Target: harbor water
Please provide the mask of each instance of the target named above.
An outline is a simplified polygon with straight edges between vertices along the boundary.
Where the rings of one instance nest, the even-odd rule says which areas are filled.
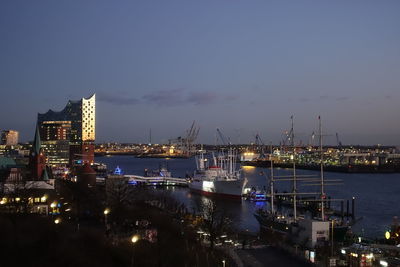
[[[326,194],[334,199],[351,200],[355,196],[355,216],[362,219],[353,227],[353,231],[361,236],[373,238],[382,238],[392,222],[394,216],[400,215],[399,203],[400,199],[400,174],[359,174],[324,172],[325,179],[341,179],[343,184],[325,187]],[[132,156],[105,156],[96,158],[96,162],[105,163],[110,171],[119,166],[125,174],[143,175],[145,169],[154,170],[159,168],[160,164],[167,165],[173,177],[184,177],[188,174],[192,174],[196,167],[194,158],[187,159],[177,158],[169,159],[147,158],[136,158]],[[268,202],[254,202],[246,200],[237,201],[218,199],[218,205],[222,206],[236,226],[241,230],[245,231],[258,232],[259,226],[253,214],[258,208],[268,208]],[[198,210],[207,197],[190,192],[189,188],[175,187],[169,187],[160,190],[168,190],[172,196],[187,206],[189,210]],[[243,175],[247,178],[249,187],[268,188],[268,181],[269,169],[250,167],[243,167]],[[291,186],[289,182],[274,185],[278,191],[290,191]],[[276,168],[275,175],[291,175],[293,170]],[[295,172],[300,175],[319,175],[319,171],[301,170]],[[300,187],[297,191],[313,192],[319,189],[310,187]],[[340,209],[340,202],[331,202],[336,209]],[[346,200],[344,207],[346,211]]]

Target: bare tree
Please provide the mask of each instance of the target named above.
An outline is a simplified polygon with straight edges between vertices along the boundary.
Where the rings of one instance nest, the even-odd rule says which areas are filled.
[[[231,221],[228,217],[225,209],[214,200],[212,199],[207,199],[203,204],[203,214],[204,218],[202,226],[203,226],[204,230],[208,232],[209,236],[211,250],[212,248],[213,250],[215,242],[219,236],[226,233],[230,229]]]
[[[127,179],[121,178],[108,178],[106,184],[106,206],[110,208],[112,212],[111,213],[111,217],[116,223],[120,223],[124,217],[124,213],[130,208],[135,198],[134,190],[134,186],[130,186]]]
[[[133,193],[132,187],[128,184],[126,179],[108,179],[106,183],[106,190],[107,204],[115,208],[122,206],[128,205],[131,203],[132,199],[132,191]]]

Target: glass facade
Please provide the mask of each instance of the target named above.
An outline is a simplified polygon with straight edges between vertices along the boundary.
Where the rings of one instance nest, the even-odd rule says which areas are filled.
[[[82,99],[82,141],[94,141],[95,139],[95,96],[94,94],[91,98],[87,99]]]

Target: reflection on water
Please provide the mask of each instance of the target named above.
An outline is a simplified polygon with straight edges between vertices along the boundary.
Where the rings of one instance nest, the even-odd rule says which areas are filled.
[[[325,178],[330,179],[342,179],[345,184],[338,186],[326,187],[326,191],[328,195],[335,199],[350,199],[354,196],[356,199],[356,217],[364,217],[353,229],[357,232],[363,232],[368,236],[383,236],[385,231],[392,221],[392,217],[400,214],[398,206],[400,198],[399,196],[400,188],[400,174],[361,174],[331,173],[325,172]],[[236,226],[243,230],[247,229],[253,232],[257,232],[259,228],[258,224],[253,215],[256,210],[260,208],[268,208],[268,203],[262,202],[239,201],[220,199],[216,199],[219,205],[223,206],[226,211],[234,222]],[[159,168],[160,164],[165,164],[165,159],[161,159],[143,158],[139,159],[132,156],[114,156],[110,157],[98,157],[95,161],[107,164],[109,170],[114,169],[117,165],[122,168],[125,174],[135,174],[142,175],[145,168],[150,169],[155,169]],[[173,196],[187,206],[189,210],[194,210],[198,211],[206,197],[196,194],[191,193],[188,188],[173,187],[166,188]],[[248,180],[248,187],[254,186],[260,188],[267,187],[268,183],[269,169],[258,168],[254,167],[244,167],[243,174]],[[174,177],[185,177],[186,174],[191,174],[196,168],[194,159],[168,159],[167,164]],[[289,182],[283,183],[276,183],[276,189],[279,191],[291,191],[291,185]],[[285,175],[289,175],[293,172],[289,169],[276,168],[274,171],[276,176]],[[301,170],[297,170],[297,174],[302,175],[319,175],[319,171]],[[303,192],[310,192],[319,191],[318,187],[311,186],[298,188]],[[332,202],[333,206],[340,210],[340,202]]]

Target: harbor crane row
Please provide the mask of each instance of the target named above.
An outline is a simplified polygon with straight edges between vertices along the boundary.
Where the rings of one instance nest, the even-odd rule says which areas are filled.
[[[181,151],[181,152],[184,156],[188,156],[188,157],[194,154],[195,150],[195,148],[194,143],[198,136],[200,129],[200,127],[196,126],[196,124],[194,120],[190,128],[186,130],[186,135],[183,137],[180,136],[174,139],[169,139],[169,144],[175,146],[177,150]]]

